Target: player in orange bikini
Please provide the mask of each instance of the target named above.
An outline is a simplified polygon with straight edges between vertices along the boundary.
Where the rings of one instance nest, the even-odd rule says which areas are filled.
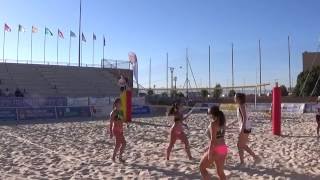
[[[167,149],[166,159],[169,160],[170,154],[173,147],[177,139],[181,140],[185,145],[185,150],[187,154],[189,159],[192,160],[192,158],[190,150],[188,138],[184,132],[184,127],[183,120],[184,120],[192,113],[190,113],[184,117],[183,113],[179,110],[181,110],[181,106],[180,103],[174,103],[169,112],[168,115],[174,117],[174,123],[170,130],[170,141],[169,145]]]
[[[110,124],[110,138],[114,138],[112,137],[115,136],[115,145],[114,152],[112,158],[112,159],[115,163],[115,159],[118,152],[120,149],[119,160],[120,162],[124,162],[122,155],[124,151],[126,144],[126,142],[123,131],[123,125],[124,121],[123,118],[123,114],[121,110],[120,109],[121,105],[121,101],[120,98],[116,98],[118,99],[115,99],[112,112],[110,114],[111,119]]]

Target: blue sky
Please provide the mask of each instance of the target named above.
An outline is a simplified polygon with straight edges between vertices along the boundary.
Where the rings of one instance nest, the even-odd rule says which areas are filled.
[[[261,39],[262,55],[262,81],[273,83],[276,78],[282,83],[288,85],[288,68],[287,35],[291,36],[292,66],[292,77],[295,84],[297,74],[302,70],[302,51],[316,51],[320,32],[319,13],[320,1],[316,0],[301,1],[297,0],[167,0],[83,0],[83,31],[87,39],[87,43],[83,45],[83,63],[92,63],[92,32],[98,36],[95,45],[95,62],[99,63],[102,56],[102,35],[107,36],[107,44],[105,51],[105,58],[127,60],[128,51],[133,51],[137,53],[139,64],[139,81],[143,86],[148,87],[149,58],[152,58],[152,83],[159,87],[166,87],[166,53],[169,52],[169,65],[176,68],[175,74],[178,78],[178,86],[184,85],[185,76],[185,49],[189,48],[189,57],[198,85],[208,86],[208,46],[211,45],[212,51],[212,84],[231,85],[231,44],[234,43],[235,85],[252,84],[256,83],[256,71],[258,59],[258,40]],[[65,39],[59,41],[59,61],[68,62],[69,31],[73,30],[78,35],[78,26],[79,0],[1,0],[0,13],[0,23],[8,23],[12,29],[12,33],[6,33],[6,47],[5,57],[9,59],[16,59],[17,30],[18,24],[22,24],[27,29],[26,33],[20,34],[20,42],[19,59],[30,59],[30,33],[32,24],[37,26],[41,31],[33,36],[33,60],[43,61],[44,26],[50,28],[55,35],[47,38],[47,61],[56,62],[56,36],[58,27],[64,32]],[[77,58],[77,38],[72,39],[71,61],[76,64]],[[0,55],[2,59],[2,48],[3,34],[0,35],[1,49]],[[180,70],[178,66],[184,66]]]

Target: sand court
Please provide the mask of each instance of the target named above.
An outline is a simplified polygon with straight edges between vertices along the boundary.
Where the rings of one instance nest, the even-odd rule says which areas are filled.
[[[190,161],[186,156],[183,145],[178,142],[173,149],[170,162],[165,160],[165,151],[168,144],[169,127],[166,117],[140,118],[134,119],[135,123],[130,124],[129,128],[125,128],[125,134],[127,145],[124,155],[127,163],[123,164],[118,162],[114,163],[111,161],[114,145],[114,139],[110,139],[106,132],[107,121],[70,122],[47,124],[34,124],[0,127],[0,175],[1,179],[200,179],[199,168],[199,162],[203,152],[208,143],[208,138],[204,135],[208,124],[207,116],[203,114],[192,114],[188,123],[189,127],[187,132],[194,160]],[[238,128],[234,114],[227,113],[228,128],[226,135],[226,143],[230,147],[225,170],[229,179],[320,179],[320,141],[316,136],[314,114],[305,114],[298,116],[284,117],[282,127],[283,137],[271,136],[271,130],[270,118],[264,113],[251,113],[253,120],[254,129],[249,144],[257,154],[261,156],[263,160],[260,164],[255,164],[247,155],[245,167],[238,167],[239,159],[236,145]],[[215,169],[209,171],[215,176]]]

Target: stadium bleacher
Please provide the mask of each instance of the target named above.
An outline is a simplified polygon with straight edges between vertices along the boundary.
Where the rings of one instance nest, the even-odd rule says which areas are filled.
[[[25,89],[29,96],[34,97],[40,96],[43,97],[95,97],[118,96],[119,92],[119,88],[117,84],[118,77],[122,74],[129,78],[129,81],[132,86],[132,70],[120,69],[101,68],[85,67],[63,66],[28,64],[0,63],[0,79],[1,81],[0,88],[3,92],[8,87],[12,93],[16,88]]]

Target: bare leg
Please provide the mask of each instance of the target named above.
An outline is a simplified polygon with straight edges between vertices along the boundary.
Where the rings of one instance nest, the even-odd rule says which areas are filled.
[[[202,178],[202,179],[206,180],[210,180],[211,179],[209,174],[207,170],[207,167],[208,169],[211,163],[212,165],[213,159],[211,160],[208,159],[208,152],[206,152],[203,156],[200,162],[200,171]]]
[[[242,134],[240,133],[237,145],[240,159],[240,164],[244,164],[244,151],[243,149],[244,145],[244,141],[243,143],[244,139],[242,138]]]
[[[189,159],[191,160],[192,158],[190,149],[189,142],[186,135],[183,133],[181,136],[181,140],[185,145],[185,150],[187,154]]]
[[[226,180],[226,177],[224,171],[224,165],[226,157],[226,155],[216,155],[215,160],[216,167],[217,173],[219,177],[220,180]]]
[[[173,147],[175,143],[177,138],[174,133],[171,132],[170,135],[170,140],[169,145],[167,149],[166,159],[169,160],[170,154]]]
[[[121,140],[120,142],[118,136],[117,138],[118,134],[114,134],[115,136],[115,140],[116,138],[115,142],[115,146],[112,158],[113,161],[115,161],[116,155],[119,150],[121,145]]]
[[[320,121],[317,120],[317,126],[318,124],[317,129],[317,134],[319,138],[320,123]]]
[[[126,146],[126,141],[123,135],[123,133],[121,139],[122,143],[121,141],[120,153],[119,158],[120,162],[124,162],[123,158],[122,157],[124,150]]]

